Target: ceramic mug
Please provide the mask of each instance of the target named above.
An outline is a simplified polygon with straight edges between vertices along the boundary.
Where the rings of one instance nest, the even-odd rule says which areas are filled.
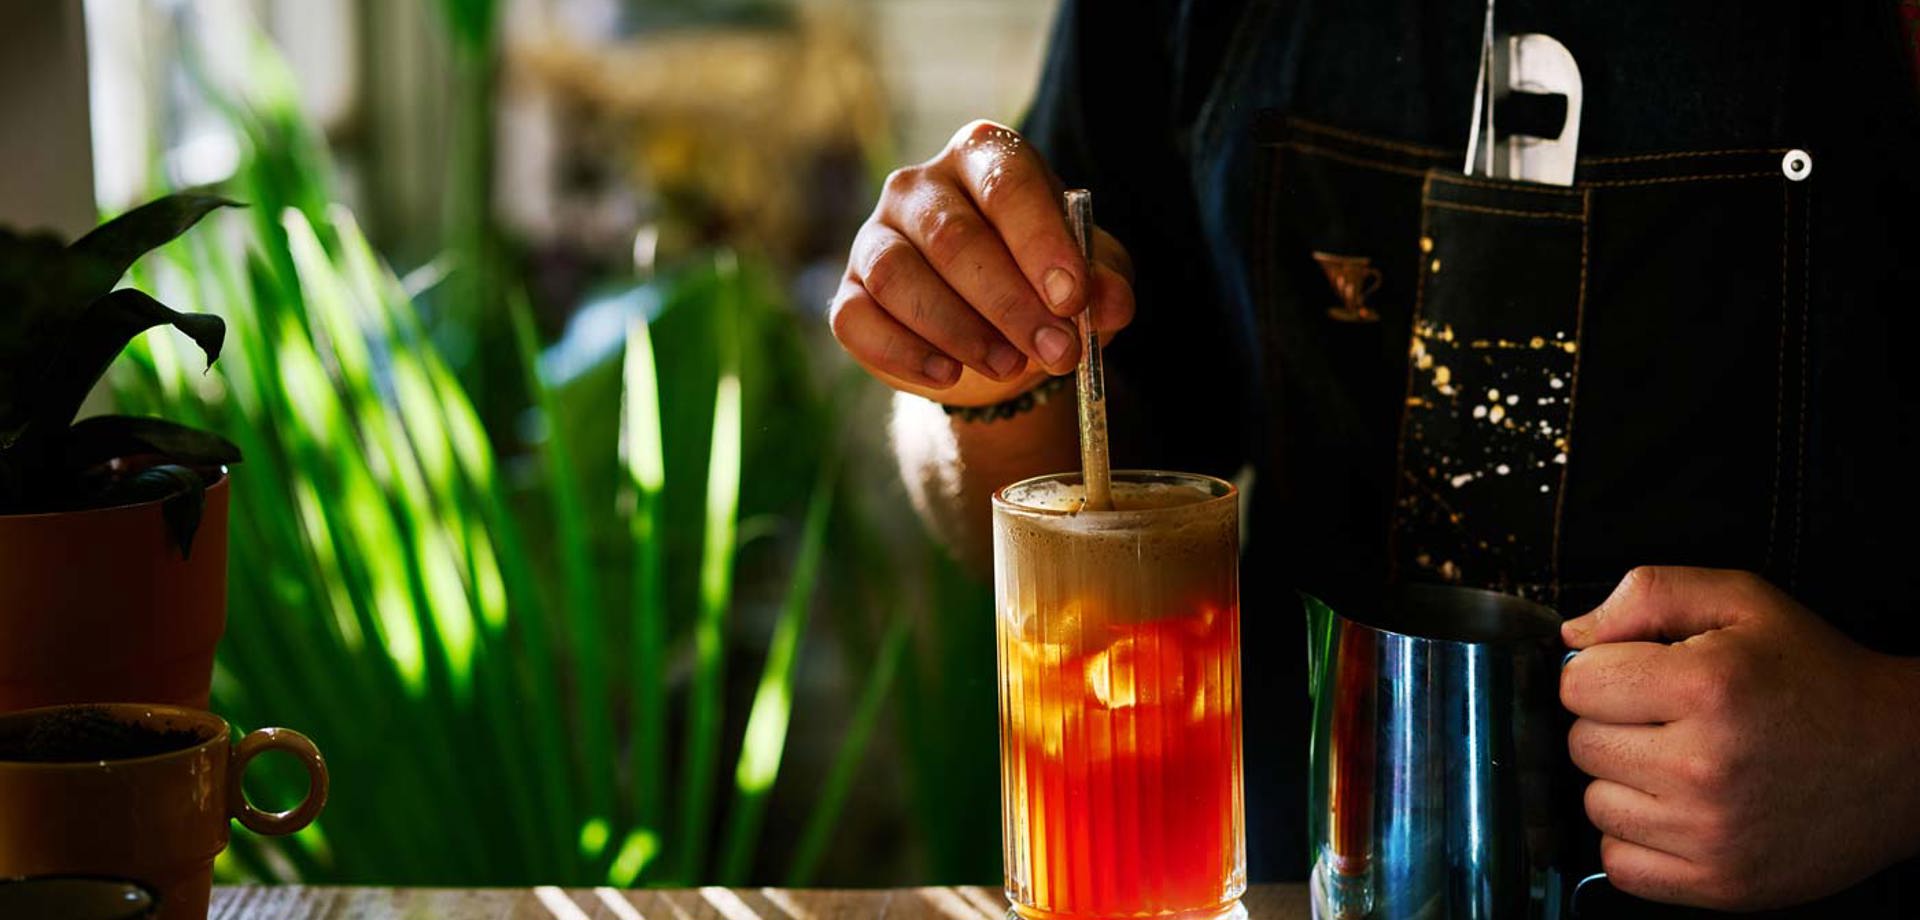
[[[0,878],[38,876],[105,876],[136,881],[157,895],[157,920],[202,920],[207,914],[214,857],[227,846],[230,818],[263,835],[287,835],[308,826],[325,805],[329,780],[326,764],[314,744],[300,733],[276,727],[252,731],[234,744],[228,722],[207,712],[175,706],[121,703],[56,706],[0,715]],[[300,759],[310,779],[307,794],[294,808],[278,813],[260,811],[247,801],[241,786],[247,765],[258,755],[276,749]],[[131,757],[100,737],[100,725],[130,729],[161,750]],[[53,758],[34,753],[34,744],[55,745]]]

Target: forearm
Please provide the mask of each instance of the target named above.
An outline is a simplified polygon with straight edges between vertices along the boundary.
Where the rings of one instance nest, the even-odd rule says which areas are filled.
[[[1069,393],[1013,417],[989,422],[963,421],[947,415],[938,404],[903,392],[895,395],[891,433],[904,482],[917,512],[932,532],[966,567],[984,578],[991,570],[991,494],[1003,485],[1036,475],[1074,469],[1078,463],[1075,405]]]

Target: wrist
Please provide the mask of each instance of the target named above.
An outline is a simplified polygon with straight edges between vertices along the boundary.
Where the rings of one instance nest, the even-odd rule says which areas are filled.
[[[1022,392],[1000,401],[983,405],[956,405],[943,402],[939,404],[949,418],[961,423],[990,423],[1013,418],[1033,411],[1055,399],[1066,397],[1073,390],[1074,375],[1044,377]]]
[[[941,405],[928,398],[904,392],[895,393],[890,431],[902,478],[913,505],[932,531],[969,569],[983,576],[991,574],[990,494],[999,487],[1032,476],[1074,468],[1078,461],[1076,407],[1072,398],[1053,398],[1027,412],[992,423],[964,422],[946,414]]]

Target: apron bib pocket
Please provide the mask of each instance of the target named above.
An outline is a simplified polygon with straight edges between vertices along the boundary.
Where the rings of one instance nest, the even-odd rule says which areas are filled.
[[[1576,190],[1452,177],[1437,170],[1428,174],[1422,193],[1421,284],[1412,325],[1395,516],[1395,557],[1402,577],[1477,585],[1547,600],[1555,580],[1556,547],[1578,369],[1588,250],[1588,195]]]

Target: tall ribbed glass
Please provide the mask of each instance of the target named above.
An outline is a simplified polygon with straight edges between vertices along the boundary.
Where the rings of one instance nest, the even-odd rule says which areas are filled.
[[[1077,512],[1083,495],[1077,473],[1042,477],[1007,486],[993,497],[1001,725],[1003,832],[1007,892],[1017,914],[1026,918],[1213,917],[1239,913],[1245,885],[1237,575],[1238,512],[1235,488],[1222,480],[1178,473],[1117,471],[1111,476],[1115,511]]]

